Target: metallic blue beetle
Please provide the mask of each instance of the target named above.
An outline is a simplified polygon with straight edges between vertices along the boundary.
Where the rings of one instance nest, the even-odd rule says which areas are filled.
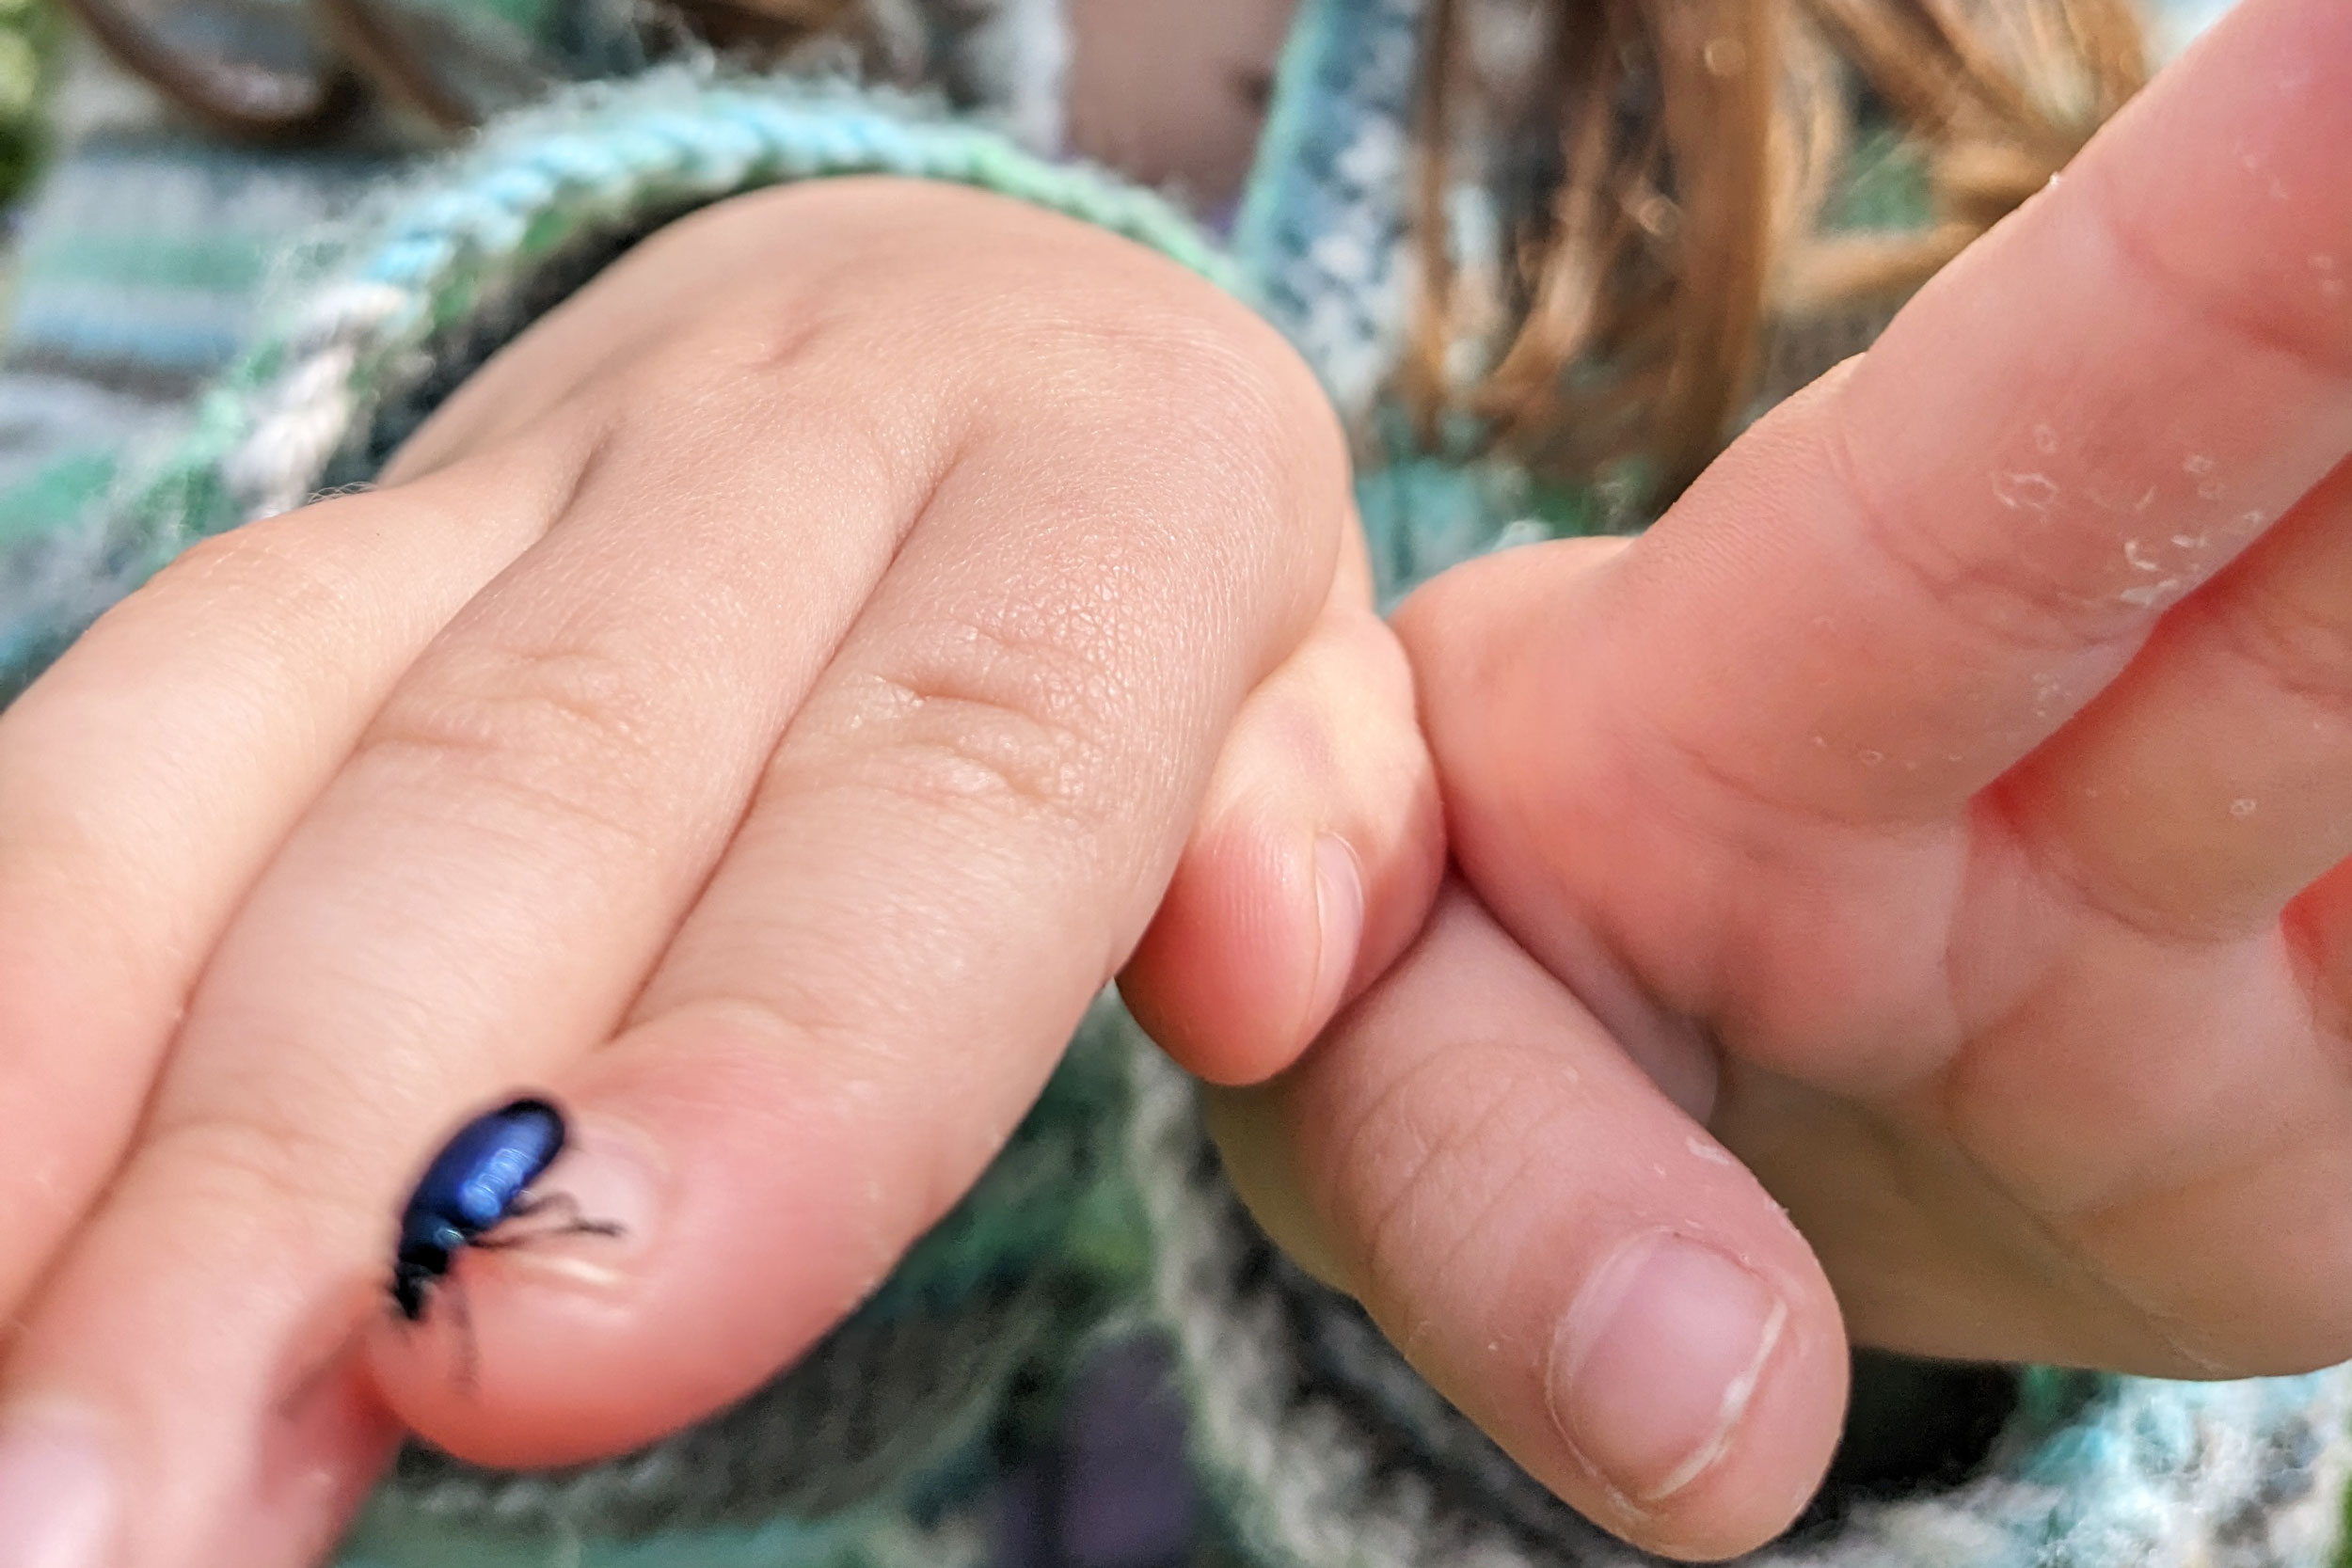
[[[581,1219],[569,1194],[536,1196],[528,1189],[563,1149],[567,1132],[562,1112],[547,1100],[523,1097],[474,1118],[453,1136],[428,1165],[403,1212],[389,1291],[399,1313],[409,1322],[421,1321],[435,1286],[448,1275],[456,1253],[465,1246],[513,1244],[507,1239],[485,1237],[505,1222],[559,1208],[568,1212],[567,1221],[537,1235],[576,1232],[618,1236],[621,1228],[610,1222]]]

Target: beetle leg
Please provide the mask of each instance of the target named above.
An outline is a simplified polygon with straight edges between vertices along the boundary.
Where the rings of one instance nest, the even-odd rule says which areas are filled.
[[[508,1207],[507,1221],[544,1215],[552,1219],[561,1216],[560,1222],[544,1228],[537,1228],[511,1237],[501,1237],[494,1244],[478,1238],[473,1244],[509,1245],[543,1237],[568,1234],[589,1234],[617,1238],[625,1234],[623,1227],[613,1221],[585,1218],[580,1214],[577,1198],[570,1193],[560,1191],[547,1194],[527,1193],[519,1196]]]

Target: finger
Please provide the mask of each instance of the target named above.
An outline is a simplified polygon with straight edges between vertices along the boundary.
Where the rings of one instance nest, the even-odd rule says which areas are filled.
[[[612,1043],[555,1083],[582,1118],[628,1128],[660,1172],[656,1210],[597,1282],[542,1266],[554,1249],[517,1249],[472,1269],[470,1298],[484,1354],[478,1394],[465,1400],[449,1384],[447,1341],[386,1333],[372,1345],[376,1370],[404,1414],[437,1443],[499,1464],[553,1464],[633,1445],[741,1395],[797,1354],[866,1292],[984,1167],[1034,1098],[1085,1008],[1131,952],[1171,872],[1221,738],[1245,696],[1301,637],[1327,591],[1345,499],[1336,434],[1312,382],[1270,338],[1235,320],[1257,359],[1182,357],[1177,387],[1131,415],[1102,400],[1086,420],[1044,420],[1018,448],[960,464],[786,734],[729,850]],[[1041,491],[1038,472],[1071,472],[1104,446],[1122,453],[1121,486]]]
[[[545,528],[580,459],[579,432],[569,432],[510,462],[472,467],[409,489],[331,500],[204,541],[101,620],[0,718],[0,1037],[8,1041],[0,1108],[11,1152],[0,1168],[0,1210],[10,1217],[0,1257],[0,1304],[15,1305],[119,1159],[199,966],[260,868],[345,754],[400,672],[463,603]]]
[[[2168,935],[2216,938],[2249,935],[2271,925],[2292,897],[2352,851],[2352,465],[2344,466],[2217,581],[2169,616],[2142,657],[2070,727],[2032,759],[2007,791],[2024,832],[2057,861],[2070,888],[2136,926]]]
[[[1445,895],[1422,939],[1288,1075],[1246,1095],[1248,1121],[1289,1148],[1226,1150],[1253,1206],[1281,1232],[1308,1222],[1307,1253],[1361,1302],[1413,1364],[1534,1476],[1593,1518],[1646,1548],[1686,1558],[1719,1558],[1758,1545],[1787,1527],[1819,1483],[1837,1434],[1847,1364],[1836,1306],[1808,1250],[1756,1181],[1629,1062],[1581,1006],[1457,888]],[[1287,1164],[1298,1184],[1287,1193],[1262,1183]]]
[[[480,593],[416,659],[260,878],[212,954],[133,1157],[36,1303],[7,1369],[7,1398],[103,1426],[126,1510],[119,1551],[130,1563],[207,1562],[203,1544],[226,1517],[250,1522],[240,1562],[295,1561],[313,1547],[375,1450],[343,1439],[365,1407],[340,1386],[301,1402],[315,1442],[278,1442],[279,1406],[332,1346],[320,1324],[351,1324],[353,1279],[379,1277],[393,1193],[456,1110],[550,1070],[610,1032],[727,839],[778,734],[923,506],[943,445],[867,431],[853,407],[806,396],[809,385],[840,385],[872,345],[807,341],[802,360],[723,388],[768,446],[767,456],[730,464],[711,446],[739,439],[690,397],[620,407],[559,524]],[[710,345],[685,341],[675,352],[698,361]]]
[[[1347,552],[1332,597],[1304,645],[1243,706],[1216,767],[1200,818],[1164,901],[1120,979],[1121,996],[1152,1035],[1187,1069],[1217,1083],[1257,1082],[1285,1069],[1351,997],[1391,963],[1420,927],[1444,866],[1443,828],[1432,770],[1415,716],[1410,674],[1392,635],[1372,611],[1369,567],[1358,540]]]
[[[1498,788],[1466,815],[1513,814],[1540,845],[1578,815],[1555,791],[1591,754],[1596,732],[1635,743],[1683,812],[1746,820],[1758,809],[1836,822],[1896,827],[1943,817],[2045,739],[2122,668],[2164,610],[2202,583],[2340,462],[2352,440],[2352,310],[2336,273],[2352,211],[2338,150],[2352,135],[2352,12],[2329,0],[2259,0],[2241,7],[2106,130],[2066,175],[1923,290],[1868,354],[1776,411],[1733,448],[1614,569],[1590,578],[1571,607],[1540,591],[1543,557],[1517,563],[1530,584],[1517,614],[1457,626],[1453,666],[1490,671],[1493,689],[1429,705],[1438,756],[1475,750]]]

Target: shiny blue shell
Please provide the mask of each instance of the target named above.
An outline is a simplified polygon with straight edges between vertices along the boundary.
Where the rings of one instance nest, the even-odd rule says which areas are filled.
[[[544,1099],[518,1099],[475,1118],[453,1135],[426,1168],[403,1212],[390,1290],[399,1311],[412,1321],[421,1318],[432,1285],[445,1275],[456,1252],[502,1222],[564,1148],[566,1128],[561,1111]]]

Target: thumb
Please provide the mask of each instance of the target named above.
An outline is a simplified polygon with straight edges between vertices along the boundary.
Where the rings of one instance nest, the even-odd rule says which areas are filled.
[[[1269,1232],[1317,1276],[1355,1296],[1418,1370],[1534,1476],[1591,1518],[1647,1550],[1683,1559],[1719,1559],[1755,1548],[1785,1529],[1820,1482],[1838,1433],[1848,1368],[1839,1308],[1811,1252],[1754,1178],[1652,1083],[1585,1008],[1457,885],[1450,887],[1418,942],[1292,1070],[1268,1085],[1219,1095],[1213,1124],[1230,1175]]]

